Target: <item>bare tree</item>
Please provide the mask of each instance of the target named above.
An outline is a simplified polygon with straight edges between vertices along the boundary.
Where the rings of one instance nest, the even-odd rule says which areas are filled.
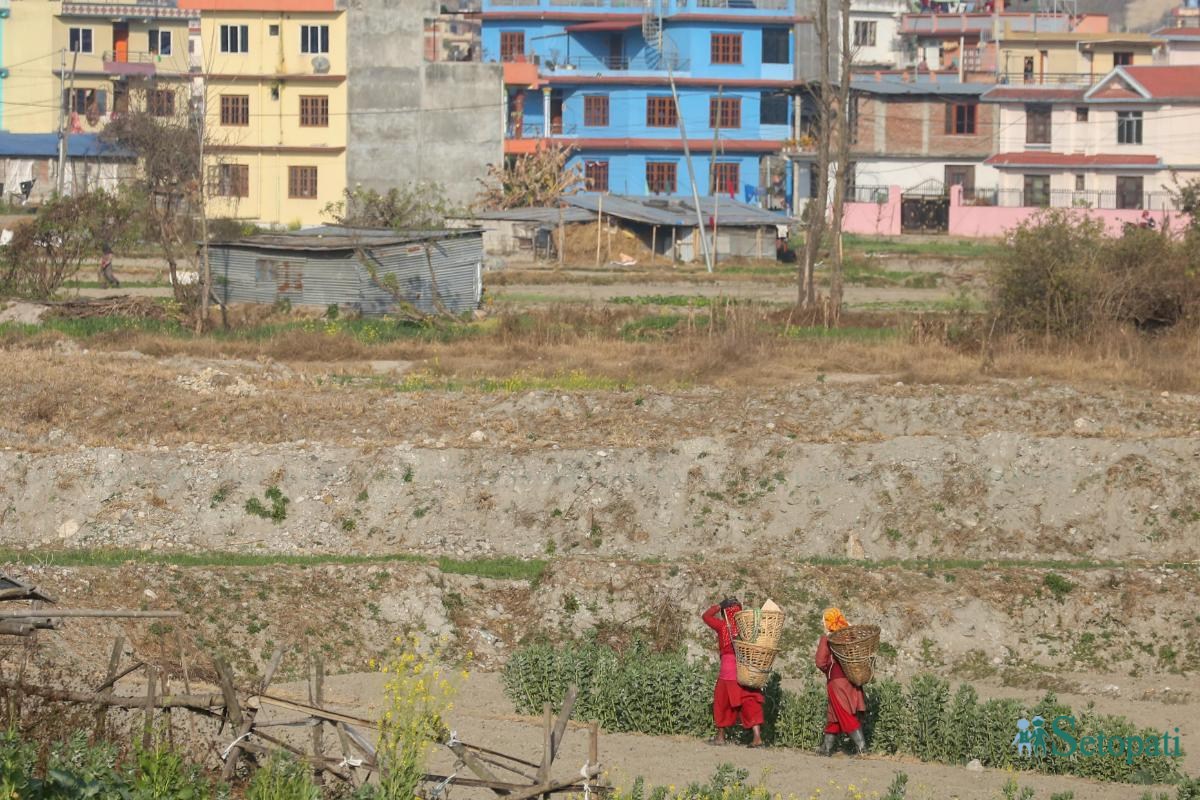
[[[837,94],[836,135],[836,160],[830,229],[830,310],[831,320],[835,325],[840,318],[843,296],[843,253],[842,230],[850,164],[850,147],[852,140],[852,125],[857,124],[851,111],[851,68],[853,56],[850,37],[851,27],[850,8],[852,0],[840,0],[840,18],[841,45],[839,59],[839,80]]]
[[[208,323],[209,300],[212,293],[212,277],[208,257],[208,230],[206,169],[214,169],[205,127],[205,93],[193,96],[190,103],[176,107],[173,98],[168,107],[162,95],[154,95],[150,89],[129,100],[137,109],[115,117],[104,130],[103,137],[135,153],[139,162],[138,176],[130,187],[138,201],[147,238],[155,243],[167,264],[176,299],[194,311],[197,333],[205,330]],[[180,280],[180,263],[188,265],[198,278],[194,283]]]
[[[566,196],[576,193],[585,185],[584,176],[579,168],[567,166],[573,150],[568,146],[552,143],[529,154],[518,156],[499,167],[490,164],[488,178],[483,185],[476,204],[483,209],[504,209],[534,206],[555,206]]]
[[[826,229],[826,208],[828,201],[834,109],[831,83],[832,37],[829,20],[829,0],[818,0],[815,21],[820,56],[819,81],[815,87],[811,87],[816,105],[815,129],[811,132],[816,141],[816,185],[812,187],[812,196],[806,209],[807,217],[804,252],[799,270],[798,303],[803,308],[812,308],[816,306],[815,268]]]

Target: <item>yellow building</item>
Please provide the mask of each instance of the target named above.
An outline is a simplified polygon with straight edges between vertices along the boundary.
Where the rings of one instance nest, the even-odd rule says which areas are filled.
[[[206,122],[206,164],[211,214],[277,225],[322,223],[325,205],[340,198],[346,184],[347,68],[345,13],[334,9],[333,0],[180,0],[179,4],[61,2],[57,0],[12,0],[8,15],[0,20],[0,98],[0,128],[16,133],[51,133],[64,123],[73,134],[98,133],[113,116],[137,107],[169,117],[204,108]]]
[[[207,146],[215,161],[208,166],[214,214],[285,225],[321,223],[326,205],[339,199],[346,185],[347,67],[345,12],[335,10],[332,0],[183,0],[184,5],[201,13],[199,33],[192,38],[204,78],[203,101],[206,111]]]
[[[1074,32],[1027,33],[1005,32],[999,38],[997,70],[1003,83],[1051,84],[1056,83],[1089,85],[1105,76],[1116,66],[1148,66],[1153,63],[1155,51],[1163,44],[1148,34],[1107,32]]]

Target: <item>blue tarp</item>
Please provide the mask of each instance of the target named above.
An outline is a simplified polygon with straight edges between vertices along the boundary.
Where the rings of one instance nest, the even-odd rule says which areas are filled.
[[[0,130],[0,158],[53,158],[58,156],[59,138],[57,133],[14,133]],[[68,158],[92,158],[133,159],[133,153],[114,144],[102,141],[97,133],[76,133],[70,135],[68,141]]]

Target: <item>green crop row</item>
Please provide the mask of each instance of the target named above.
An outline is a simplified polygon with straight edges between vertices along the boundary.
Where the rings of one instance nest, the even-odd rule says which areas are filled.
[[[1051,693],[1032,706],[1015,699],[981,700],[973,686],[963,683],[953,693],[948,681],[932,675],[917,675],[905,685],[891,679],[877,680],[866,687],[868,709],[864,723],[868,743],[873,752],[914,756],[922,760],[958,764],[977,759],[986,767],[1030,770],[1110,781],[1138,783],[1176,782],[1182,778],[1178,756],[1049,754],[1019,755],[1013,744],[1018,719],[1074,717],[1074,736],[1081,741],[1086,736],[1162,738],[1163,731],[1140,730],[1124,717],[1097,714],[1090,706],[1075,714]],[[521,714],[538,714],[546,702],[556,706],[572,684],[579,688],[575,718],[599,722],[608,731],[664,735],[706,736],[712,733],[711,702],[716,669],[708,660],[692,661],[682,654],[655,653],[640,644],[620,653],[592,643],[566,646],[533,645],[514,652],[503,673],[505,692]],[[773,746],[815,749],[824,727],[827,701],[824,683],[810,676],[799,690],[784,690],[776,675],[766,689],[764,737]],[[1066,750],[1065,740],[1053,739],[1061,748]]]

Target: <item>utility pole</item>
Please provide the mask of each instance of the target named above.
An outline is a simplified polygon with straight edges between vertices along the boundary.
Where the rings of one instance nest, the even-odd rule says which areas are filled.
[[[706,233],[698,192],[694,168],[687,137],[683,114],[679,101],[670,57],[667,57],[668,75],[677,116],[677,121],[684,149],[685,159],[687,165],[698,224],[698,233],[700,237],[708,273],[713,273],[713,261],[708,239]]]
[[[67,123],[66,118],[69,99],[65,91],[66,67],[65,48],[60,53],[60,77],[58,139],[58,170],[57,183],[58,193],[62,195],[64,184],[64,170],[66,158],[66,129]]]
[[[78,58],[78,50],[74,51],[72,61],[70,82],[64,93],[65,72],[66,70],[65,49],[61,52],[60,69],[60,96],[61,100],[60,115],[57,192],[60,197],[65,193],[65,170],[67,161],[70,129],[69,112],[74,93],[75,77]]]

